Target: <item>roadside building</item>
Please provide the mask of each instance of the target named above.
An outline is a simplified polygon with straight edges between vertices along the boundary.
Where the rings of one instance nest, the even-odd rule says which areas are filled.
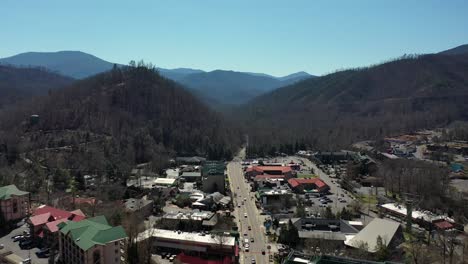
[[[292,178],[288,180],[288,182],[292,190],[297,193],[324,193],[329,192],[330,188],[324,181],[319,178]]]
[[[177,180],[176,179],[166,178],[156,178],[153,183],[153,187],[172,187],[176,186],[177,182]]]
[[[153,210],[153,202],[152,200],[148,200],[146,196],[140,199],[132,198],[126,200],[124,204],[125,208],[125,211],[132,214],[136,214],[142,217],[146,217],[152,214]]]
[[[204,233],[196,233],[158,229],[155,228],[146,230],[138,235],[137,241],[144,241],[150,238],[152,246],[152,252],[160,252],[165,251],[178,252],[177,258],[183,263],[206,263],[207,258],[211,259],[210,263],[227,263],[237,263],[238,259],[238,249],[235,237],[228,235],[218,234],[220,235],[208,235]],[[215,258],[219,261],[214,260]]]
[[[359,231],[348,223],[347,221],[339,219],[332,219],[310,218],[292,218],[291,221],[298,231],[299,238],[303,240],[313,240],[318,242],[317,244],[321,243],[325,241],[329,250],[334,250],[342,248],[345,246],[345,242],[355,236]]]
[[[0,213],[2,214],[3,218],[6,222],[18,220],[23,218],[27,216],[29,212],[29,193],[24,191],[19,190],[15,185],[9,185],[0,187],[0,199],[1,209]]]
[[[56,240],[57,236],[58,226],[61,223],[71,221],[77,222],[87,218],[81,210],[70,211],[72,212],[59,209],[49,206],[45,205],[41,205],[33,211],[32,216],[26,221],[29,225],[31,234],[34,239],[38,240],[42,240],[45,244],[50,245],[54,244]]]
[[[438,215],[426,210],[421,210],[413,209],[411,212],[411,217],[413,222],[424,228],[428,230],[437,229],[442,229],[444,230],[456,228],[461,228],[456,224],[455,220],[445,215]],[[406,220],[408,215],[407,208],[403,205],[392,203],[389,203],[380,205],[380,209],[391,217],[394,217],[401,220]]]
[[[290,166],[251,166],[253,167],[248,167],[245,172],[245,176],[249,179],[251,179],[258,175],[282,175],[286,179],[292,178],[295,174],[295,173],[291,168]]]
[[[177,165],[200,165],[206,161],[206,158],[197,156],[192,156],[194,157],[176,157],[176,161]]]
[[[263,208],[267,210],[288,210],[294,203],[293,195],[290,189],[286,186],[283,186],[287,188],[273,188],[269,189],[267,188],[263,189],[259,189],[256,194],[256,196],[260,203]]]
[[[364,249],[370,253],[374,253],[377,252],[377,241],[378,237],[381,237],[383,245],[391,249],[396,247],[402,242],[403,236],[402,229],[400,223],[384,219],[378,218],[374,218],[373,220],[353,237],[345,242],[346,245],[352,248],[360,249]]]
[[[180,177],[181,178],[185,180],[187,182],[197,182],[201,181],[201,172],[197,171],[193,171],[189,172],[183,172]]]
[[[293,251],[289,252],[288,256],[283,260],[282,264],[399,264],[397,263],[388,261],[382,262],[351,258],[321,254],[320,249],[312,254],[307,254],[297,251]]]
[[[214,212],[197,210],[193,210],[188,212],[174,212],[166,213],[161,219],[161,224],[165,229],[174,230],[189,231],[202,230],[200,229],[208,230],[212,229],[216,225],[218,221],[218,215]]]
[[[203,164],[202,171],[202,191],[206,193],[210,193],[219,192],[223,194],[225,193],[225,180],[226,176],[225,171],[226,167],[224,162],[216,161],[208,161]]]
[[[165,171],[166,175],[167,178],[174,179],[178,179],[180,175],[180,170],[177,168],[173,169],[171,168]]]
[[[126,235],[125,231],[121,226],[111,227],[104,216],[98,216],[77,222],[68,222],[59,224],[59,255],[62,263],[78,264],[113,263],[120,263],[125,262],[124,254]]]
[[[275,175],[261,174],[263,175],[259,175],[255,176],[254,181],[254,187],[255,189],[262,188],[270,188],[278,186],[283,185],[287,182],[284,175]]]

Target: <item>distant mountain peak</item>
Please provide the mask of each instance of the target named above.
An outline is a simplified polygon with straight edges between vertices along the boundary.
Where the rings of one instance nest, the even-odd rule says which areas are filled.
[[[465,45],[456,46],[458,47],[453,48],[440,52],[439,53],[439,54],[448,55],[455,55],[464,54],[468,54],[468,44],[463,44]]]

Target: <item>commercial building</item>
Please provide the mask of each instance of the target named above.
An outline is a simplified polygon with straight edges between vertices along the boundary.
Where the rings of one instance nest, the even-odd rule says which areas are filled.
[[[344,247],[344,243],[356,235],[359,231],[348,223],[347,221],[339,219],[332,219],[310,218],[292,218],[291,221],[296,228],[297,228],[300,239],[313,239],[330,242],[335,242],[336,248]]]
[[[420,226],[429,230],[432,229],[441,229],[445,230],[450,229],[457,228],[455,220],[445,215],[438,215],[428,211],[420,210],[413,209],[411,214],[412,218],[412,221]],[[389,203],[380,205],[381,210],[392,217],[395,217],[402,220],[406,220],[407,216],[407,208],[403,205],[392,203]]]
[[[402,230],[400,223],[380,218],[374,218],[371,222],[360,231],[352,238],[344,242],[346,245],[352,248],[362,249],[364,244],[365,245],[364,249],[371,253],[377,252],[377,240],[379,236],[381,238],[384,245],[389,248],[393,248],[401,243],[403,237]]]
[[[249,179],[251,179],[258,175],[281,175],[288,179],[293,177],[295,173],[294,172],[291,168],[290,166],[254,166],[247,168],[245,172],[245,176]]]
[[[276,187],[282,185],[283,185],[287,182],[284,175],[277,175],[261,174],[263,175],[259,175],[255,176],[254,180],[254,187],[255,189],[262,188],[269,188]]]
[[[124,230],[121,226],[111,227],[104,216],[98,216],[96,217],[87,219],[77,222],[66,222],[59,224],[60,231],[59,234],[59,251],[60,259],[63,263],[76,264],[98,264],[119,263],[126,262],[124,257],[125,241],[127,236]]]
[[[216,225],[218,221],[218,217],[216,213],[208,211],[193,210],[189,212],[174,212],[166,213],[161,219],[161,223],[165,228],[173,230],[189,231],[194,230],[200,230],[202,229],[207,230],[212,228]]]
[[[124,204],[126,212],[134,214],[138,214],[140,216],[145,217],[151,215],[153,210],[153,202],[152,200],[148,200],[146,196],[140,199],[132,198],[126,200]]]
[[[30,232],[34,239],[38,239],[42,240],[46,244],[51,245],[55,242],[57,237],[58,225],[61,223],[71,221],[80,221],[86,218],[83,212],[80,210],[71,211],[71,212],[59,209],[49,206],[45,205],[41,205],[33,211],[32,215],[27,221],[30,228]]]
[[[387,261],[383,262],[372,261],[360,259],[349,258],[337,256],[325,255],[320,254],[318,251],[317,254],[306,254],[301,252],[295,251],[291,251],[281,264],[397,264],[399,263],[391,262]]]
[[[156,186],[163,187],[171,187],[176,185],[176,179],[168,178],[157,178],[154,180],[153,187],[158,187]]]
[[[292,190],[293,190],[297,193],[324,193],[329,192],[330,188],[324,181],[319,178],[292,178],[288,180],[288,182]]]
[[[190,172],[183,172],[180,177],[181,178],[185,180],[187,182],[197,182],[201,180],[201,172],[197,171],[194,171]]]
[[[13,221],[21,219],[27,216],[29,212],[29,193],[24,191],[19,190],[15,185],[8,185],[6,186],[0,187],[0,201],[1,209],[0,213],[2,214],[4,220],[8,222],[9,221]]]
[[[262,207],[267,210],[274,210],[287,209],[294,204],[293,194],[290,189],[286,186],[280,186],[282,187],[266,188],[257,190],[256,196]]]
[[[138,235],[137,241],[142,241],[150,239],[153,246],[152,252],[160,252],[166,250],[176,251],[182,253],[176,258],[187,258],[181,260],[185,263],[196,263],[207,257],[221,259],[223,261],[213,262],[214,263],[237,263],[238,249],[236,244],[235,237],[219,234],[221,235],[207,235],[203,233],[196,233],[157,229],[154,228],[146,230]],[[187,259],[196,259],[197,262],[187,262]]]
[[[203,164],[202,171],[201,170],[202,176],[202,192],[208,193],[219,192],[223,194],[225,193],[225,181],[226,177],[225,172],[226,167],[224,162],[216,161],[208,161]]]

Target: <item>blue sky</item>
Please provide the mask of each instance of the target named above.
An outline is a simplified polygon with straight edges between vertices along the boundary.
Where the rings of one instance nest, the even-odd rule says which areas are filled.
[[[309,0],[299,1],[223,0],[109,1],[105,0],[53,1],[46,0],[36,1],[1,0],[0,5],[0,58],[28,51],[81,50],[112,62],[127,63],[131,60],[143,59],[163,68],[189,67],[206,70],[225,69],[241,71],[262,72],[279,76],[303,70],[313,74],[325,74],[338,69],[372,64],[407,53],[431,53],[468,43],[468,0],[437,1],[425,0],[417,1],[381,0],[355,1]]]

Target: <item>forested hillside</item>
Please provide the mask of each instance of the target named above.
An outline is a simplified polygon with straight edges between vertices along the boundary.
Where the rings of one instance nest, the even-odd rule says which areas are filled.
[[[78,171],[109,171],[108,175],[119,172],[127,172],[134,164],[148,162],[157,165],[175,155],[206,155],[210,158],[217,159],[229,158],[240,144],[240,135],[237,130],[223,122],[220,117],[201,103],[188,92],[177,84],[160,76],[155,70],[142,65],[123,69],[115,68],[111,71],[77,82],[66,88],[54,91],[44,98],[38,99],[35,103],[19,105],[16,109],[5,112],[0,118],[0,165],[12,165],[26,158],[48,168],[66,168]],[[29,120],[32,114],[40,115],[38,120]]]
[[[437,126],[445,125],[455,120],[468,120],[468,54],[455,56],[441,55],[407,56],[394,61],[367,68],[347,70],[316,78],[308,79],[293,85],[279,89],[257,98],[242,109],[246,127],[248,131],[253,152],[273,152],[279,150],[294,149],[290,146],[304,145],[324,149],[334,149],[343,147],[357,140],[374,139],[390,134]]]
[[[215,71],[190,74],[176,80],[187,87],[192,89],[196,94],[206,102],[210,103],[211,100],[221,103],[221,104],[236,105],[247,102],[255,97],[280,87],[288,85],[307,78],[312,77],[306,73],[299,73],[281,78],[277,78],[263,74],[248,73],[231,71],[215,70]]]
[[[59,75],[42,68],[18,68],[10,66],[4,66],[0,65],[0,109],[7,104],[11,104],[30,97],[47,94],[49,90],[55,89],[70,84],[73,80],[70,78]]]

